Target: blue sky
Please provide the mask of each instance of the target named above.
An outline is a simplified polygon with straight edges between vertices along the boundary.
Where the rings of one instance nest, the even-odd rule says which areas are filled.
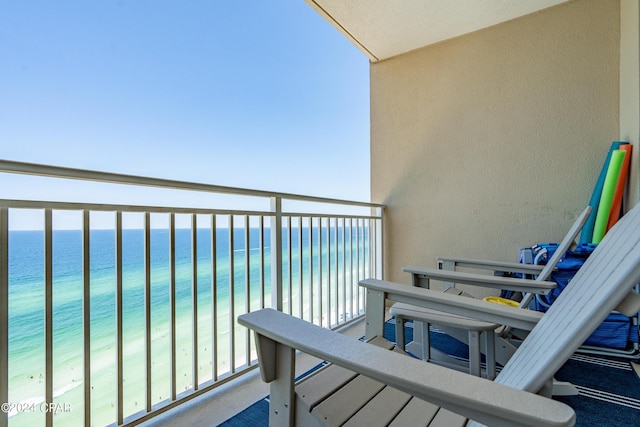
[[[369,60],[302,0],[166,1],[159,0],[35,1],[0,0],[0,158],[4,159],[328,197],[366,201],[369,197]],[[31,178],[15,178],[0,173],[3,198],[39,197],[83,200],[95,191],[70,183],[50,185]]]

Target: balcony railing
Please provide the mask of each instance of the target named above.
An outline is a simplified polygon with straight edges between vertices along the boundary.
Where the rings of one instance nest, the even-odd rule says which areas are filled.
[[[0,173],[34,175],[49,180],[78,180],[110,185],[229,195],[258,201],[268,208],[198,207],[75,201],[0,200],[0,404],[0,427],[24,425],[69,426],[135,425],[256,368],[253,338],[235,323],[238,315],[267,305],[329,328],[339,327],[359,318],[364,311],[364,298],[356,283],[364,277],[382,277],[382,205],[133,176],[6,161],[0,161]],[[28,230],[15,226],[27,215],[37,224]]]

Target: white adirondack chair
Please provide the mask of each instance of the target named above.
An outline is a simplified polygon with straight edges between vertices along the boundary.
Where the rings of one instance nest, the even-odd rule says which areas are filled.
[[[415,359],[323,329],[302,320],[268,309],[239,316],[239,323],[255,331],[258,354],[263,379],[271,383],[270,406],[270,425],[318,426],[323,425],[410,425],[471,426],[478,422],[492,426],[572,426],[576,415],[568,406],[538,394],[549,396],[553,375],[612,310],[637,311],[640,306],[640,296],[632,290],[640,280],[640,204],[625,215],[607,235],[546,314],[374,279],[363,280],[360,284],[367,288],[366,337],[383,336],[385,300],[399,301],[532,331],[493,382],[488,380]],[[319,371],[296,386],[294,382],[295,349],[332,362],[331,368]]]
[[[466,365],[457,359],[453,359],[430,347],[428,331],[429,325],[436,325],[444,332],[469,345],[469,372],[474,375],[481,375],[481,353],[486,354],[486,377],[492,380],[495,376],[495,362],[505,365],[517,348],[510,340],[511,328],[489,322],[484,322],[435,310],[426,309],[405,303],[396,303],[390,309],[390,314],[396,318],[396,339],[398,347],[404,350],[404,327],[406,320],[414,320],[414,341],[407,349],[425,360],[458,369],[467,369]],[[536,265],[457,258],[439,258],[439,262],[446,271],[461,267],[537,275],[534,281],[497,277],[491,280],[484,275],[472,274],[456,276],[459,283],[523,292],[523,299],[518,306],[527,307],[535,294],[547,295],[556,285],[547,281],[566,251],[570,248],[589,216],[592,208],[588,205],[578,217],[566,235],[559,244],[557,249],[544,266]],[[402,270],[412,274],[412,286],[429,287],[429,280],[445,280],[444,291],[453,294],[464,294],[448,282],[447,273],[419,267],[406,267]],[[481,335],[485,337],[484,343],[480,339]]]

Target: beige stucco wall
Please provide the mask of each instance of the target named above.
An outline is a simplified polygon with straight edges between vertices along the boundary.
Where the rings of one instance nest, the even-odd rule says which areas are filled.
[[[620,0],[621,32],[620,51],[620,139],[631,142],[634,146],[628,190],[629,201],[632,206],[640,200],[640,154],[637,148],[640,141],[640,3],[636,0]]]
[[[541,12],[371,65],[371,181],[372,201],[386,204],[385,230],[385,279],[408,283],[410,278],[400,270],[405,265],[435,265],[436,255],[452,255],[516,261],[518,247],[538,242],[559,241],[588,201],[610,143],[619,136],[620,0],[577,0]]]

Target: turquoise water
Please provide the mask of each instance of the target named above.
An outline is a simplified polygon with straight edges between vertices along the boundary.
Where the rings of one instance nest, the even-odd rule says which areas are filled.
[[[235,228],[233,249],[229,247],[229,230],[220,227],[216,232],[216,260],[212,262],[211,229],[197,229],[197,291],[198,384],[211,380],[214,374],[223,376],[246,362],[247,331],[235,325],[235,360],[231,360],[230,253],[234,270],[233,307],[235,316],[247,310],[247,299],[252,311],[260,307],[260,273],[259,228],[249,229],[249,250],[245,249],[245,229]],[[10,413],[9,423],[13,426],[44,424],[44,416],[39,406],[44,399],[45,351],[44,330],[44,235],[42,231],[10,231],[9,239],[9,400],[30,410]],[[79,230],[55,230],[53,234],[53,326],[54,402],[65,405],[54,417],[54,425],[81,425],[83,417],[83,327],[82,236]],[[331,233],[332,248],[327,248],[327,228],[323,226],[323,251],[317,246],[319,228],[314,227],[313,260],[309,256],[308,229],[303,229],[301,241],[297,229],[292,229],[291,259],[285,246],[283,258],[285,310],[310,320],[336,323],[339,316],[349,317],[358,309],[348,301],[357,292],[353,287],[344,292],[328,291],[329,274],[334,286],[354,282],[357,273],[350,270],[350,259],[361,259],[361,278],[368,267],[364,261],[369,253],[360,237],[360,253],[356,255],[355,229],[352,238],[354,250],[350,250],[348,228],[344,255],[342,249],[342,229],[333,226]],[[117,391],[116,366],[115,232],[111,230],[92,230],[90,236],[90,286],[91,402],[92,424],[97,426],[114,423]],[[144,349],[144,230],[122,230],[124,408],[126,417],[145,408]],[[169,230],[152,229],[150,250],[151,280],[152,403],[159,403],[170,397],[170,273]],[[193,389],[193,279],[191,230],[178,228],[175,232],[176,378],[177,393]],[[270,264],[269,229],[264,235],[265,305],[270,305]],[[217,277],[215,291],[217,317],[213,317],[212,263]],[[332,313],[320,309],[320,293],[324,307],[331,297]],[[214,356],[213,324],[218,337]],[[247,257],[250,266],[248,279],[245,270]],[[312,304],[309,295],[311,289],[315,296]],[[322,269],[318,256],[322,251]]]

